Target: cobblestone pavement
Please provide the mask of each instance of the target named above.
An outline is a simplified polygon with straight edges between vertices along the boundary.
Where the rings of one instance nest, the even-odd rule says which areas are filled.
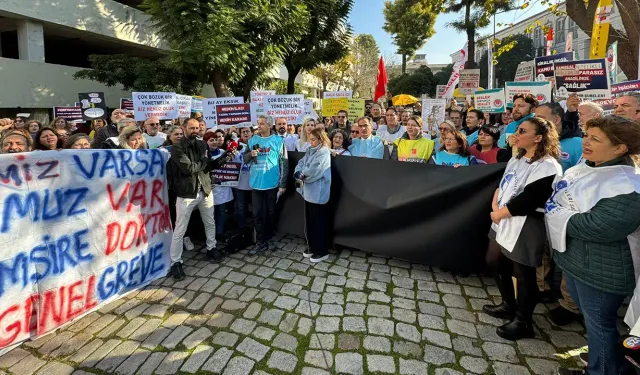
[[[577,324],[561,328],[552,326],[544,314],[550,306],[538,305],[535,316],[536,338],[512,343],[498,338],[494,329],[503,322],[481,313],[481,307],[500,294],[491,278],[459,277],[425,266],[354,251],[344,251],[325,262],[309,267],[301,253],[305,246],[302,238],[279,236],[274,244],[280,249],[258,257],[248,257],[245,251],[233,255],[220,264],[211,264],[203,253],[185,252],[186,279],[178,282],[165,278],[110,304],[66,327],[36,340],[27,342],[0,358],[0,373],[65,375],[70,374],[202,374],[245,375],[292,374],[315,375],[342,374],[402,374],[425,375],[498,374],[502,375],[553,374],[559,364],[577,367],[576,349],[586,345],[583,328]]]

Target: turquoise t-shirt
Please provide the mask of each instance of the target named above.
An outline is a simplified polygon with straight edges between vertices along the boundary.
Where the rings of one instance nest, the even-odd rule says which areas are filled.
[[[434,161],[436,165],[440,165],[453,166],[457,164],[464,166],[470,165],[470,160],[475,158],[471,156],[467,157],[456,154],[452,154],[444,150],[437,152],[434,156]]]
[[[250,152],[256,144],[259,146],[258,155],[255,162],[251,162],[250,177],[250,185],[252,189],[259,190],[267,190],[277,188],[280,180],[280,160],[283,147],[283,138],[276,135],[272,135],[268,137],[255,136],[249,139],[248,145]]]
[[[571,138],[567,138],[560,141],[561,151],[559,160],[563,170],[563,172],[572,167],[578,164],[582,156],[583,151],[582,148],[582,137],[573,137]]]

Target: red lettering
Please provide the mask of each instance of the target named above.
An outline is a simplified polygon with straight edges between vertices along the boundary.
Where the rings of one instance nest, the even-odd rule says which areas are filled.
[[[21,326],[20,322],[16,320],[8,325],[7,324],[6,331],[10,335],[4,339],[0,339],[0,347],[6,346],[14,342],[14,341],[21,332]],[[19,306],[17,304],[11,306],[0,315],[0,324],[2,324],[6,316],[19,310]]]
[[[139,202],[140,209],[146,208],[146,198],[145,194],[146,188],[146,180],[141,180],[136,182],[133,189],[133,193],[127,208],[127,212],[130,212],[133,207],[134,202]]]
[[[125,184],[125,187],[118,200],[117,205],[114,201],[113,196],[113,191],[111,185],[112,184],[107,184],[107,190],[110,202],[113,210],[115,211],[119,210],[120,206],[123,202],[125,200],[130,188],[131,183],[129,182]]]
[[[151,200],[150,208],[153,209],[155,205],[156,200],[160,206],[161,208],[163,204],[162,194],[164,185],[163,181],[159,179],[155,179],[152,183],[152,187]]]
[[[53,321],[55,326],[60,326],[63,322],[63,313],[66,287],[62,286],[59,290],[53,289],[45,291],[41,304],[39,314],[38,335],[44,334],[50,317]],[[59,308],[56,311],[56,301]]]
[[[87,311],[91,309],[97,305],[98,304],[94,297],[95,284],[95,280],[96,276],[95,275],[91,275],[88,280],[87,290],[86,297],[84,305],[84,310]]]
[[[147,222],[143,214],[139,214],[136,220],[130,220],[125,223],[123,222],[113,222],[107,225],[107,242],[105,252],[106,256],[117,250],[125,251],[131,249],[135,243],[136,247],[141,245],[142,243],[146,244],[148,241],[146,226]],[[121,229],[124,225],[124,230]]]
[[[107,237],[107,243],[105,253],[107,256],[117,249],[121,231],[121,225],[117,222],[113,222],[107,225],[106,233]]]
[[[24,326],[28,332],[33,332],[37,330],[37,319],[35,318],[37,315],[37,305],[36,305],[39,300],[39,294],[33,294],[28,297],[25,304],[24,319]]]
[[[126,225],[122,239],[120,245],[120,249],[122,250],[126,250],[130,249],[136,239],[136,234],[138,231],[138,227],[137,223],[133,221],[129,221]],[[129,244],[125,246],[125,242],[128,236],[128,234],[131,234],[131,240]]]
[[[84,296],[80,293],[76,293],[76,288],[80,286],[84,281],[80,280],[68,286],[68,292],[67,309],[66,320],[70,320],[80,315],[83,311],[82,304],[79,309],[74,310],[74,302],[82,300]]]
[[[142,242],[143,243],[145,244],[149,242],[148,241],[147,235],[144,215],[140,214],[138,217],[139,223],[139,229],[136,242],[136,246],[140,246]]]

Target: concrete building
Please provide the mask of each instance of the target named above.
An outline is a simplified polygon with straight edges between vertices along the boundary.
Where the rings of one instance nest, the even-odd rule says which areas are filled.
[[[123,54],[134,57],[158,58],[164,55],[166,46],[151,26],[149,16],[137,8],[142,0],[86,0],[66,1],[4,0],[0,3],[0,88],[0,117],[14,116],[19,112],[32,113],[31,117],[48,123],[52,106],[73,105],[78,99],[78,92],[103,91],[108,108],[118,107],[120,98],[130,97],[130,93],[123,91],[121,87],[107,87],[91,80],[73,80],[73,74],[79,70],[90,67],[87,57],[92,54]],[[297,82],[304,86],[309,96],[318,97],[322,86],[318,79],[305,73],[297,76]],[[287,71],[283,68],[275,68],[271,75],[277,79],[287,79]],[[204,87],[202,95],[208,97],[216,96],[211,87]],[[332,90],[338,88],[330,84]]]
[[[533,52],[534,56],[544,56],[546,53],[547,36],[543,29],[544,26],[552,27],[554,32],[554,37],[551,49],[557,53],[565,52],[566,45],[568,36],[571,34],[573,41],[573,49],[576,53],[576,58],[583,59],[588,59],[591,41],[590,36],[583,32],[566,13],[565,3],[561,3],[558,8],[559,15],[553,13],[547,10],[531,16],[497,32],[495,36],[499,40],[511,35],[522,34],[533,40],[534,50]],[[486,37],[476,41],[476,49],[475,58],[477,64],[480,60],[487,49]],[[614,5],[611,20],[611,25],[617,29],[624,29],[618,9]],[[618,83],[627,79],[619,68]],[[459,50],[451,54],[452,62],[457,61],[459,54]],[[528,29],[533,26],[532,33]],[[494,37],[491,34],[489,38]]]

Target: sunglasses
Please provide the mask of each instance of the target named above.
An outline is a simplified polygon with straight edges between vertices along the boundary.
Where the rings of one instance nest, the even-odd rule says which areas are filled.
[[[352,130],[351,133],[352,134],[359,134],[360,132],[356,130]]]
[[[518,134],[526,134],[527,132],[526,130],[522,128],[518,128],[517,131]]]
[[[336,116],[339,118],[346,118],[346,116]]]

